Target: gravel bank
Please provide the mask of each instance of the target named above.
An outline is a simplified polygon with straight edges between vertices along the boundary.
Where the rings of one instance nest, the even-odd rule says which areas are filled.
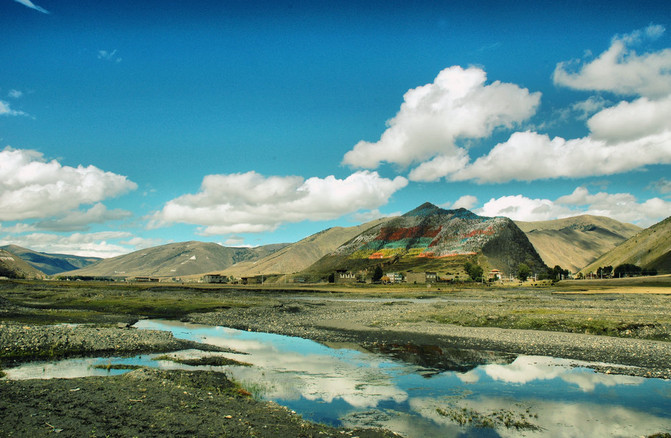
[[[667,342],[572,333],[531,330],[518,330],[487,327],[465,327],[438,323],[427,320],[409,322],[417,315],[425,315],[435,309],[435,303],[418,300],[393,302],[319,299],[301,300],[282,299],[275,297],[267,305],[244,309],[229,309],[216,312],[190,315],[192,322],[214,325],[221,325],[246,330],[261,331],[303,337],[322,342],[352,342],[367,346],[379,344],[405,344],[437,346],[446,349],[464,348],[510,354],[543,355],[593,362],[602,362],[608,365],[595,365],[601,371],[648,377],[671,378],[671,343]]]
[[[77,355],[122,355],[143,352],[161,352],[192,348],[204,349],[201,344],[175,339],[171,333],[159,331],[137,330],[120,325],[119,327],[106,327],[82,325],[36,325],[8,324],[0,324],[0,359],[6,361],[27,360],[37,358],[54,358]]]

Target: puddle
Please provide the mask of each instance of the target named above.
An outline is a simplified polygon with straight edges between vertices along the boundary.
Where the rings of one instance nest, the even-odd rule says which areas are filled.
[[[139,321],[136,328],[170,330],[176,337],[228,348],[241,353],[206,353],[195,349],[170,354],[182,358],[217,355],[254,365],[188,366],[168,360],[155,360],[159,355],[143,355],[131,358],[74,359],[51,363],[35,363],[5,370],[10,379],[120,374],[126,370],[91,368],[95,365],[117,364],[150,366],[171,369],[206,369],[224,372],[260,397],[287,406],[309,420],[350,427],[384,427],[409,437],[478,436],[587,436],[598,437],[647,435],[671,429],[671,381],[597,373],[584,362],[539,356],[495,357],[486,364],[457,367],[455,372],[429,368],[423,361],[408,361],[406,356],[419,348],[405,348],[403,360],[394,359],[383,347],[376,353],[348,344],[327,346],[304,339],[264,333],[248,332],[225,328],[165,321]]]

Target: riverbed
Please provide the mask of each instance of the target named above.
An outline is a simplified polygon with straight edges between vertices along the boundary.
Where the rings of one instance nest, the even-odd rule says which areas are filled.
[[[444,352],[437,345],[433,349],[433,357],[457,355],[450,363],[445,357],[435,362],[417,359],[432,348],[403,345],[404,359],[381,344],[375,352],[353,343],[326,345],[302,338],[173,321],[143,320],[134,325],[137,329],[167,331],[179,339],[231,351],[226,353],[190,349],[167,354],[143,354],[132,357],[109,357],[70,359],[56,362],[31,363],[6,370],[8,379],[67,378],[113,375],[127,372],[118,366],[139,366],[170,370],[196,370],[222,373],[254,392],[256,397],[277,403],[301,415],[304,419],[337,427],[358,428],[384,428],[408,437],[485,436],[630,436],[651,434],[671,428],[671,381],[633,376],[609,374],[596,371],[611,365],[545,356],[474,353],[457,350]],[[220,355],[237,362],[229,365],[183,365],[180,361],[206,358]]]

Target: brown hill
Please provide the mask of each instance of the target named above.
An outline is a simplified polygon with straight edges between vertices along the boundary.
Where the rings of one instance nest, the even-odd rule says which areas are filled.
[[[412,271],[436,271],[444,276],[446,270],[463,272],[463,264],[467,261],[477,261],[486,269],[497,268],[506,274],[515,273],[520,263],[527,263],[535,273],[545,269],[545,265],[525,235],[511,219],[500,217],[492,218],[479,216],[465,209],[443,210],[428,202],[412,211],[366,230],[315,263],[306,270],[306,274],[327,274],[336,270],[365,271],[381,265],[385,269],[401,272]]]
[[[516,223],[527,236],[545,263],[551,267],[558,265],[572,272],[576,272],[640,231],[640,227],[605,217],[586,215],[548,221],[526,222],[516,221]]]
[[[229,276],[240,277],[260,275],[289,274],[300,272],[308,267],[325,255],[333,251],[341,245],[362,232],[372,227],[385,222],[391,218],[381,218],[361,225],[350,227],[335,227],[324,230],[283,248],[267,256],[254,261],[247,261],[238,263],[224,270],[221,274]]]
[[[659,274],[671,274],[671,216],[661,222],[641,231],[581,270],[584,275],[592,272],[596,272],[599,267],[611,266],[614,268],[622,264],[633,264],[645,269],[656,269]]]
[[[52,275],[85,267],[94,263],[102,259],[95,257],[85,257],[63,254],[52,254],[34,251],[15,245],[7,245],[0,248],[20,257],[35,268],[48,275]]]
[[[7,251],[0,249],[0,277],[33,279],[40,279],[45,277],[44,273],[36,269],[19,257]]]
[[[141,250],[128,254],[104,260],[85,268],[67,272],[66,276],[123,277],[152,276],[157,277],[179,277],[222,270],[238,262],[245,260],[254,260],[265,256],[285,246],[285,244],[270,245],[254,248],[237,248],[225,247],[214,243],[191,241],[169,244]]]

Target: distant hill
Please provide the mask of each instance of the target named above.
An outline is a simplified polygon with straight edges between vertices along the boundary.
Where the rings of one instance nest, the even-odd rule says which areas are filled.
[[[20,257],[35,268],[48,275],[52,275],[85,267],[102,259],[95,257],[84,257],[72,255],[60,254],[53,254],[38,252],[15,245],[0,246],[0,248]]]
[[[586,215],[548,221],[526,222],[519,221],[515,222],[526,235],[546,264],[551,267],[558,265],[575,273],[618,245],[639,232],[641,228],[632,224],[624,223],[606,217]]]
[[[391,218],[381,218],[361,225],[350,227],[333,227],[312,235],[295,243],[289,245],[267,256],[255,261],[247,261],[236,264],[224,270],[222,274],[236,277],[253,276],[261,274],[267,275],[276,274],[290,274],[302,271],[328,253],[333,251],[341,245],[362,232],[372,227],[389,220]]]
[[[646,269],[656,269],[659,274],[671,274],[671,216],[661,222],[641,231],[585,267],[581,272],[585,274],[596,271],[600,267],[610,266],[614,268],[622,264],[633,264]]]
[[[0,277],[17,278],[24,278],[28,279],[43,278],[45,277],[44,273],[36,269],[18,256],[7,251],[0,249]]]
[[[477,261],[485,269],[497,268],[506,273],[515,273],[520,263],[527,263],[535,272],[545,268],[545,264],[520,228],[511,219],[500,217],[493,218],[479,216],[465,209],[445,210],[426,202],[416,209],[366,230],[318,261],[307,269],[306,273],[326,274],[341,269],[353,271],[368,270],[380,265],[386,270],[400,271],[436,271],[443,275],[448,271],[455,273],[462,272],[465,261]]]
[[[101,261],[85,268],[67,272],[71,276],[133,277],[140,276],[169,277],[179,277],[222,270],[240,261],[259,259],[286,246],[286,244],[280,244],[251,248],[237,248],[225,247],[215,243],[192,241],[169,244],[145,249]]]

